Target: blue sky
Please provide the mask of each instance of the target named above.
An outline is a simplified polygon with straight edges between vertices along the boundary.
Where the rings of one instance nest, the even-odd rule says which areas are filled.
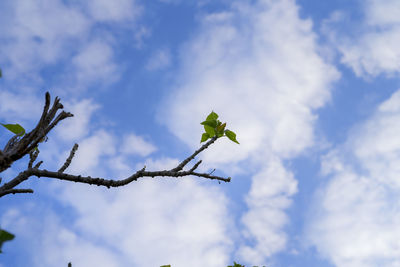
[[[198,170],[206,172],[216,167],[216,175],[233,177],[227,184],[192,177],[143,179],[122,188],[108,189],[34,177],[21,186],[34,189],[34,194],[4,196],[0,201],[0,225],[16,235],[16,239],[5,244],[0,266],[66,266],[70,260],[74,266],[175,266],[226,266],[235,260],[247,266],[332,266],[359,267],[400,265],[400,178],[400,79],[400,2],[393,0],[342,1],[290,0],[185,1],[181,0],[142,1],[138,0],[92,1],[41,0],[37,1],[0,1],[0,63],[4,76],[0,81],[0,122],[18,123],[31,130],[40,117],[46,91],[60,98],[66,110],[76,115],[60,123],[41,146],[39,158],[44,161],[43,168],[55,170],[63,163],[74,143],[79,143],[80,147],[69,169],[69,173],[114,178],[124,178],[146,165],[148,170],[172,168],[198,148],[202,130],[200,123],[212,109],[236,132],[240,146],[222,138],[197,157],[203,161]],[[2,174],[3,181],[13,177],[27,165],[26,158]],[[3,145],[12,136],[4,129],[0,133]]]

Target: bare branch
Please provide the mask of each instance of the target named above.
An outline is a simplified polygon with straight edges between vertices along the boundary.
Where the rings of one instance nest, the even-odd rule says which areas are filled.
[[[55,118],[57,111],[63,108],[63,106],[60,102],[60,98],[56,97],[53,104],[50,109],[50,94],[46,92],[45,100],[45,104],[42,115],[38,123],[34,129],[30,132],[26,134],[21,138],[17,135],[12,137],[7,144],[3,150],[0,154],[0,172],[4,171],[11,166],[13,162],[18,160],[30,153],[33,149],[37,147],[39,142],[41,142],[46,135],[62,120],[69,117],[74,116],[71,113],[63,111]]]
[[[197,150],[190,156],[183,161],[176,167],[170,170],[173,171],[179,171],[183,169],[183,167],[197,155],[204,150],[210,145],[216,141],[217,140],[217,136],[215,136],[210,139],[210,140]]]
[[[202,160],[198,161],[189,171],[189,172],[193,172],[202,162]]]
[[[44,161],[39,161],[34,167],[34,169],[38,169],[43,162]]]
[[[30,159],[29,163],[28,164],[28,168],[32,168],[32,166],[33,162],[37,159],[39,152],[39,150],[34,150],[29,153]]]
[[[132,175],[125,179],[120,180],[116,180],[100,178],[94,178],[90,176],[73,175],[57,172],[51,172],[53,171],[35,169],[27,170],[27,174],[31,176],[43,177],[82,183],[92,184],[93,185],[104,186],[108,188],[113,187],[118,187],[126,185],[142,177],[156,177],[160,176],[179,177],[187,176],[192,175],[205,178],[218,180],[220,181],[229,182],[231,177],[225,178],[217,176],[213,176],[209,174],[205,173],[198,173],[191,171],[183,171],[177,172],[169,170],[157,171],[145,171],[145,167]]]
[[[78,148],[76,144],[71,151],[70,155],[66,162],[60,170],[56,172],[43,169],[41,170],[36,167],[28,169],[21,173],[9,182],[0,187],[0,193],[10,190],[21,183],[26,180],[31,176],[43,177],[88,184],[109,187],[118,187],[126,185],[143,177],[152,177],[152,178],[160,176],[177,177],[189,176],[191,175],[219,181],[230,182],[231,178],[230,177],[226,178],[212,175],[210,174],[193,172],[201,164],[201,160],[194,165],[189,171],[176,171],[180,166],[184,166],[188,161],[186,159],[175,168],[170,170],[156,171],[145,171],[146,165],[140,170],[125,179],[117,180],[100,178],[94,178],[90,176],[86,176],[67,174],[62,172],[65,165],[69,165],[68,160],[71,161],[74,153],[74,148]],[[204,145],[187,159],[193,159],[195,154],[199,153],[205,149],[206,145],[209,145],[216,140],[211,140],[206,144]]]
[[[12,149],[13,146],[14,148],[15,143],[19,140],[17,139],[21,137],[17,135],[16,135],[12,137],[11,137],[9,141],[7,143],[3,150],[4,151],[6,151]]]
[[[0,192],[0,197],[1,197],[8,194],[25,193],[31,193],[35,192],[31,189],[9,189],[11,190],[7,190]]]
[[[187,172],[182,169],[200,153],[206,149],[217,140],[218,136],[214,136],[191,155],[180,163],[174,168],[170,170],[154,171],[145,171],[146,166],[125,179],[116,180],[100,178],[93,178],[89,176],[74,175],[65,173],[64,172],[70,165],[77,149],[79,144],[75,144],[71,150],[69,156],[58,171],[50,171],[39,168],[43,161],[40,161],[32,167],[39,154],[37,147],[39,142],[42,142],[44,137],[63,119],[73,116],[73,114],[63,111],[57,115],[57,111],[64,108],[58,97],[55,98],[52,106],[50,108],[50,94],[46,92],[44,109],[41,117],[38,123],[34,129],[22,137],[16,135],[10,139],[4,149],[0,151],[0,173],[10,167],[13,162],[18,160],[28,154],[30,158],[27,169],[21,172],[15,177],[8,182],[0,186],[0,197],[8,194],[23,193],[33,193],[33,189],[20,189],[14,188],[32,176],[43,177],[108,187],[106,188],[123,186],[143,177],[155,177],[159,176],[180,177],[191,175],[204,178],[227,182],[230,182],[230,177],[227,178],[210,175],[213,173],[197,173],[195,171],[202,162],[201,160],[196,163]]]
[[[66,168],[68,168],[72,161],[73,156],[74,158],[75,153],[78,148],[78,144],[76,143],[75,143],[71,151],[70,150],[70,154],[69,157],[68,157],[63,165],[63,166],[57,171],[61,173],[65,171]]]

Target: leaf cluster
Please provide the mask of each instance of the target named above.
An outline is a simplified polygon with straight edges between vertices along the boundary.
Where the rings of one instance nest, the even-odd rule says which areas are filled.
[[[236,140],[236,134],[232,131],[228,129],[225,129],[227,123],[223,123],[217,119],[219,116],[214,112],[212,111],[207,117],[205,121],[201,122],[200,124],[204,126],[205,133],[203,133],[201,139],[200,143],[204,142],[211,138],[215,136],[218,138],[225,136],[226,136],[232,141],[238,144],[240,143]]]

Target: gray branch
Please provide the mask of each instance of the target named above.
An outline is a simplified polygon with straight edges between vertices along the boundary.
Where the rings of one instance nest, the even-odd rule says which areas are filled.
[[[31,189],[9,189],[11,190],[7,190],[0,192],[0,197],[1,197],[8,194],[25,193],[33,193],[33,190]]]
[[[59,98],[56,97],[50,109],[50,94],[46,92],[45,106],[41,117],[36,127],[30,132],[22,137],[16,136],[12,137],[3,150],[0,150],[0,173],[10,167],[13,162],[18,160],[28,154],[30,158],[27,169],[21,172],[15,177],[8,182],[0,186],[0,197],[8,194],[23,193],[33,193],[33,189],[16,189],[15,187],[28,179],[32,176],[48,178],[107,187],[107,188],[123,186],[144,177],[162,177],[167,176],[176,178],[191,175],[204,178],[226,182],[230,182],[230,177],[227,178],[211,175],[213,173],[198,173],[194,170],[202,163],[201,159],[190,169],[184,172],[183,168],[200,153],[206,149],[217,140],[217,136],[212,137],[208,142],[204,144],[197,150],[174,168],[170,170],[154,171],[145,171],[146,166],[136,172],[127,178],[118,180],[101,178],[94,178],[90,176],[85,176],[69,174],[64,172],[70,165],[77,149],[79,144],[74,145],[68,157],[62,166],[58,171],[50,171],[39,168],[43,161],[40,161],[32,167],[39,154],[38,145],[49,132],[63,119],[73,116],[71,113],[63,111],[55,118],[58,110],[63,108]]]
[[[31,152],[35,148],[39,145],[38,144],[60,121],[66,118],[74,116],[71,113],[63,111],[55,118],[57,111],[63,108],[63,105],[59,102],[60,100],[57,96],[55,99],[53,105],[49,111],[50,103],[50,96],[49,92],[46,92],[45,99],[45,104],[43,112],[39,121],[36,127],[30,132],[24,135],[22,138],[16,135],[12,137],[6,145],[3,150],[0,150],[0,172],[1,172],[11,167],[12,163],[20,159]]]
[[[75,143],[71,151],[70,150],[70,154],[69,157],[68,157],[63,165],[58,171],[59,172],[63,173],[66,169],[67,168],[68,168],[72,161],[73,156],[74,158],[75,153],[78,148],[78,144]]]

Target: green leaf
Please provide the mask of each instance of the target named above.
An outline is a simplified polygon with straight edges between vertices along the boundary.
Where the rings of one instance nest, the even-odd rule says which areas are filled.
[[[209,134],[209,138],[210,137],[216,136],[214,135],[216,134],[214,128],[207,125],[204,125],[204,128],[207,134]]]
[[[236,134],[233,132],[229,130],[225,130],[225,133],[228,138],[232,141],[238,144],[240,143],[236,140]]]
[[[21,125],[17,124],[2,124],[2,123],[0,124],[9,130],[9,131],[13,132],[13,133],[18,135],[21,136],[25,134],[25,130]]]
[[[171,265],[161,265],[163,266],[159,266],[162,267],[171,267]]]
[[[8,241],[13,240],[15,236],[12,234],[4,230],[0,229],[0,253],[2,253],[1,249],[4,242]]]
[[[222,124],[217,126],[217,133],[223,133],[226,126],[226,123]]]
[[[218,115],[212,111],[207,117],[206,120],[216,120],[218,117]]]
[[[203,133],[201,138],[201,142],[200,143],[204,142],[205,141],[210,138],[209,134],[207,133]]]
[[[201,124],[205,126],[207,125],[208,126],[213,127],[211,128],[216,128],[218,124],[217,121],[218,120],[207,120],[200,123]]]

